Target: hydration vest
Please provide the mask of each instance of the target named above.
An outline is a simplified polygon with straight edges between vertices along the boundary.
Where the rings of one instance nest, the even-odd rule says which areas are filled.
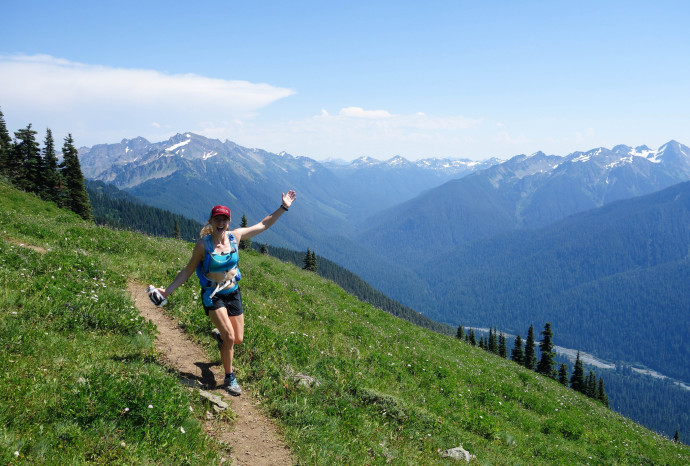
[[[236,274],[233,279],[222,282],[217,282],[210,280],[207,276],[211,268],[212,254],[215,249],[212,240],[212,235],[208,234],[203,238],[205,251],[204,258],[197,267],[196,271],[202,291],[202,300],[205,306],[212,306],[211,300],[216,293],[224,294],[232,292],[237,289],[237,283],[241,278],[240,272],[236,265],[226,270],[221,270],[226,272],[236,268]],[[230,241],[232,248],[231,255],[238,255],[238,244],[235,237],[230,232],[226,232],[227,237]]]

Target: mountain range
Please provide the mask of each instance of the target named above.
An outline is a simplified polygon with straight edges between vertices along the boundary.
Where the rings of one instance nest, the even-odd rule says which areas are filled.
[[[185,132],[164,142],[152,143],[140,138],[79,150],[85,176],[114,184],[147,203],[203,222],[212,204],[225,203],[236,215],[245,214],[252,223],[276,208],[280,193],[292,188],[298,191],[298,203],[261,240],[279,246],[302,250],[307,247],[357,273],[388,296],[439,321],[453,325],[496,325],[524,332],[530,318],[538,328],[544,319],[572,317],[567,324],[554,323],[564,344],[590,352],[600,351],[603,343],[596,341],[598,333],[570,326],[578,315],[597,330],[614,332],[621,321],[660,335],[675,311],[665,306],[687,306],[690,301],[683,293],[668,301],[651,291],[670,297],[687,273],[684,255],[690,245],[684,226],[686,204],[680,201],[673,211],[665,198],[635,198],[690,180],[690,149],[673,140],[656,149],[620,145],[561,156],[544,154],[518,155],[504,162],[494,159],[481,162],[430,159],[412,163],[398,156],[383,162],[365,157],[346,165],[251,149]],[[687,370],[678,368],[675,356],[662,364],[657,351],[631,349],[634,342],[620,334],[621,348],[609,358],[640,363],[690,381]],[[654,318],[632,305],[660,303],[648,309]],[[619,264],[621,255],[635,257],[607,270],[602,264]],[[639,258],[644,251],[654,257],[645,262]],[[630,252],[627,247],[641,248],[648,241],[646,250]],[[547,310],[559,305],[559,313]],[[684,320],[679,329],[689,330]]]

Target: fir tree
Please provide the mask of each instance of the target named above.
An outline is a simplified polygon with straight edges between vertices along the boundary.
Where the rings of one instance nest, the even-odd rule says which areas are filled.
[[[43,155],[43,167],[44,171],[43,178],[44,185],[42,191],[42,197],[47,200],[55,203],[60,207],[61,193],[61,185],[60,176],[58,170],[58,161],[56,156],[54,142],[51,129],[47,129],[44,142]]]
[[[306,253],[304,257],[304,264],[303,269],[308,271],[315,272],[318,270],[315,253],[308,248]]]
[[[522,345],[522,340],[520,334],[518,334],[515,341],[514,346],[511,352],[511,360],[520,365],[524,365],[524,355]]]
[[[457,329],[456,336],[457,339],[463,340],[465,336],[463,327],[461,326],[463,325],[459,325]]]
[[[478,347],[484,350],[486,350],[485,343],[483,335],[481,336],[480,337],[480,341],[479,339]]]
[[[680,431],[676,430],[674,436],[673,435],[673,440],[675,443],[679,443],[679,432]]]
[[[2,174],[9,177],[9,174],[6,169],[6,164],[8,160],[12,146],[12,141],[10,136],[5,122],[4,115],[0,109],[0,174]]]
[[[536,360],[535,351],[534,332],[533,325],[531,325],[529,329],[525,346],[524,359],[524,366],[529,369],[534,370],[537,361]]]
[[[472,346],[476,346],[477,344],[476,338],[475,334],[474,329],[470,329],[469,334],[469,342]]]
[[[506,339],[505,335],[501,332],[499,336],[498,353],[502,358],[507,358],[507,352]]]
[[[603,378],[600,378],[598,384],[597,399],[603,403],[606,407],[609,407],[609,400],[605,390]]]
[[[570,387],[574,390],[584,394],[585,391],[585,386],[584,367],[580,357],[580,352],[578,351],[572,375],[570,381]]]
[[[551,324],[547,322],[542,333],[543,338],[540,343],[541,357],[537,366],[537,372],[551,378],[556,378],[555,363],[555,354],[553,350],[553,345],[552,341],[553,333],[551,329]]]
[[[181,233],[178,221],[175,218],[174,225],[174,238],[179,240],[180,238],[181,240]]]
[[[260,250],[261,254],[266,255],[268,255],[268,248],[266,244],[264,243],[262,244],[261,245]]]
[[[312,250],[311,257],[311,263],[312,267],[311,271],[315,273],[318,271],[318,264],[317,257],[314,250],[313,252]]]
[[[247,250],[251,249],[251,240],[247,239],[241,239],[239,243],[239,248],[242,250]],[[246,217],[247,216],[243,214],[240,225],[240,227],[244,227],[243,228],[248,226],[248,221]]]
[[[73,139],[70,133],[65,139],[62,150],[63,154],[63,161],[60,165],[62,177],[64,180],[67,193],[65,205],[71,210],[76,213],[85,220],[91,220],[91,207],[85,185],[84,177],[81,169],[77,151],[74,145]]]
[[[596,398],[597,392],[597,388],[596,377],[594,373],[590,370],[589,374],[586,380],[586,395],[591,398]]]
[[[26,191],[36,192],[36,180],[39,175],[41,162],[40,151],[38,144],[35,139],[36,131],[31,129],[31,123],[26,128],[15,132],[15,141],[6,160],[6,171],[9,179],[15,186]]]
[[[495,328],[490,328],[490,330],[488,340],[488,351],[495,354],[498,354],[498,345],[496,332]]]
[[[560,366],[558,374],[558,379],[559,383],[567,387],[568,387],[569,382],[568,377],[568,368],[566,364],[562,363]]]

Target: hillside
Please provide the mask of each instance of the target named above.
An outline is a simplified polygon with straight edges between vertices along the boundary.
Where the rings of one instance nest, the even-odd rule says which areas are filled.
[[[688,464],[690,448],[674,443],[551,381],[450,337],[426,331],[362,303],[323,278],[257,253],[245,252],[241,258],[247,327],[245,342],[237,356],[238,376],[247,390],[260,399],[267,413],[275,417],[297,459],[306,464],[446,464],[438,452],[461,445],[483,463],[502,464],[604,463]],[[127,281],[166,283],[185,264],[191,248],[187,243],[98,227],[0,183],[1,276],[4,291],[0,296],[0,333],[5,349],[0,355],[5,371],[0,372],[1,461],[64,463],[80,462],[217,464],[222,450],[198,428],[205,409],[191,391],[178,382],[177,375],[160,366],[152,350],[153,327],[139,321],[125,290]],[[167,310],[193,338],[198,338],[211,352],[212,362],[219,363],[208,334],[210,323],[198,306],[196,285],[190,282],[171,296]],[[309,387],[298,384],[295,374],[309,375],[316,382]]]
[[[519,231],[472,243],[441,256],[431,257],[422,265],[438,300],[422,311],[439,321],[479,326],[496,325],[508,331],[527,328],[531,323],[552,322],[562,345],[595,354],[607,360],[641,364],[675,378],[690,382],[689,368],[690,348],[681,344],[690,329],[690,317],[687,312],[690,300],[687,284],[690,279],[690,181],[650,195],[611,203],[606,206],[573,216],[541,229]]]

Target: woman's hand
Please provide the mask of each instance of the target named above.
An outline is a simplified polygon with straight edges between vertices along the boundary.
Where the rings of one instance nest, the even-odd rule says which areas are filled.
[[[282,196],[282,205],[286,207],[284,208],[289,208],[294,200],[296,199],[296,194],[294,190],[290,190],[287,194],[283,193]]]

